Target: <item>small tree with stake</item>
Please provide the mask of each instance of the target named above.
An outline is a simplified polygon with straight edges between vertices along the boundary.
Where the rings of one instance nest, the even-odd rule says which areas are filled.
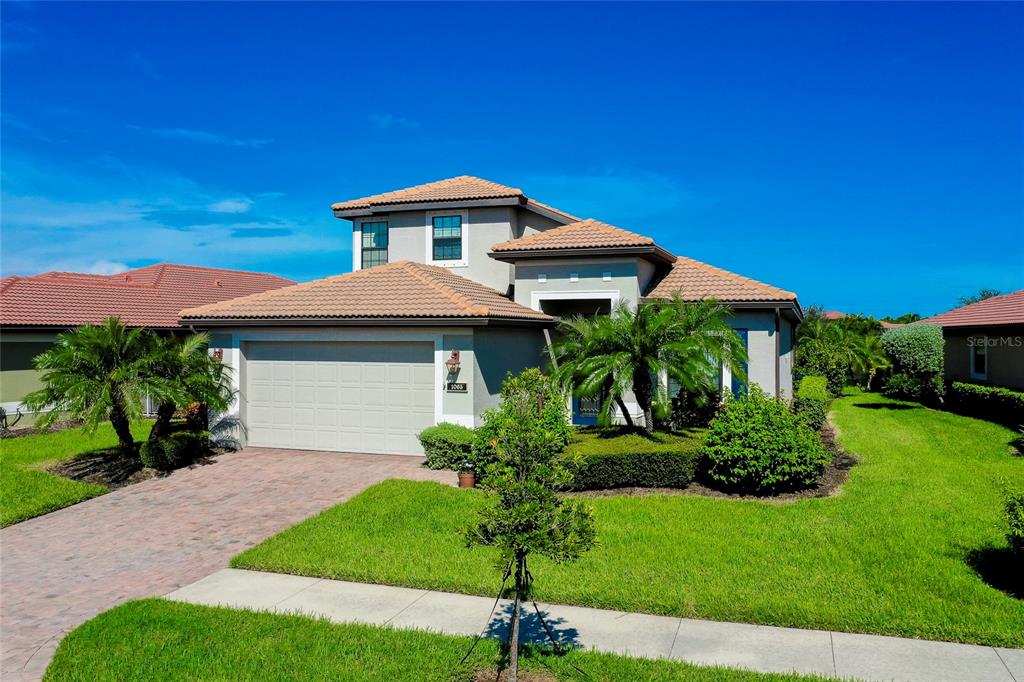
[[[528,568],[528,557],[538,554],[558,563],[575,560],[594,545],[594,525],[592,511],[582,501],[562,499],[555,491],[570,481],[571,473],[557,461],[570,430],[564,412],[565,398],[538,369],[530,369],[517,376],[509,376],[503,384],[501,407],[487,414],[487,425],[493,436],[494,461],[485,466],[482,484],[493,502],[482,510],[480,522],[466,532],[468,545],[494,546],[500,551],[499,568],[514,579],[514,601],[510,624],[508,681],[517,681],[521,605],[530,595],[533,578]],[[553,403],[562,409],[551,410]]]

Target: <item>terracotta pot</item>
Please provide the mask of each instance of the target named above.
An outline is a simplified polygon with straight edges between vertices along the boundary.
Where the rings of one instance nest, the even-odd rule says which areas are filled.
[[[471,488],[475,486],[475,472],[459,472],[458,474],[459,488]]]

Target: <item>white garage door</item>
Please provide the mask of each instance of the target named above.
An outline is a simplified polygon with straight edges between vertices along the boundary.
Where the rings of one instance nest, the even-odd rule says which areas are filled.
[[[245,346],[246,400],[245,420],[249,445],[255,446],[371,453],[420,454],[422,450],[415,435],[435,421],[434,406],[433,343],[250,342]]]

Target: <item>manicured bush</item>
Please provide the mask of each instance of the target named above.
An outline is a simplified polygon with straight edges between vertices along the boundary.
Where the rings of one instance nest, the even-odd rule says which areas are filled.
[[[819,431],[826,420],[831,401],[831,396],[829,392],[827,378],[823,376],[805,376],[800,380],[793,406],[793,410],[799,421],[814,431]]]
[[[797,394],[797,398],[815,399],[824,401],[828,401],[832,398],[827,387],[827,378],[823,376],[804,376],[800,381],[798,385]]]
[[[579,431],[574,441],[566,449],[564,454],[568,467],[573,474],[572,490],[608,489],[626,487],[653,487],[684,488],[693,480],[698,465],[703,438],[701,432],[683,433],[655,432],[648,434],[639,429],[624,428],[588,429]]]
[[[1009,530],[1007,536],[1011,551],[1024,561],[1024,489],[1014,491],[1007,490],[1004,494],[1004,510]]]
[[[940,402],[944,393],[942,379],[944,364],[944,343],[941,326],[927,324],[912,324],[888,330],[881,337],[883,347],[893,363],[894,374],[890,377],[885,390],[887,396],[929,402]]]
[[[196,432],[184,430],[172,433],[166,436],[146,441],[142,446],[140,452],[140,458],[145,466],[165,471],[176,469],[190,464],[209,453],[209,434],[205,432]]]
[[[1006,388],[960,382],[953,382],[949,388],[946,405],[949,410],[965,415],[983,418],[1013,426],[1024,424],[1024,393]]]
[[[502,385],[502,394],[503,404],[509,402],[506,397],[519,392],[540,393],[543,397],[543,404],[537,425],[546,435],[552,445],[560,450],[565,448],[572,440],[575,430],[568,418],[567,409],[567,396],[563,395],[554,382],[534,367],[516,375],[508,374]],[[473,447],[473,458],[478,470],[483,472],[495,461],[497,453],[495,449],[504,420],[515,419],[515,415],[505,412],[500,407],[487,410],[482,414],[482,424],[475,429]]]
[[[726,400],[723,411],[712,421],[703,450],[707,463],[707,476],[714,482],[728,489],[763,494],[809,486],[813,484],[825,470],[830,458],[818,435],[799,420],[781,399],[768,396],[759,387],[753,386],[743,398]]]
[[[466,462],[471,462],[474,437],[473,429],[460,425],[443,422],[423,430],[418,437],[426,456],[426,465],[432,469],[450,469],[454,470],[470,468],[466,466]]]

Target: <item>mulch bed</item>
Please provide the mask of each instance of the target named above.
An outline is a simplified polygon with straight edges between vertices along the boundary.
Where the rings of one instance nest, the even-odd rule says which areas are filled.
[[[68,460],[61,461],[47,468],[48,472],[74,480],[104,485],[112,490],[154,478],[169,476],[173,471],[166,472],[151,468],[144,467],[137,453],[128,456],[115,447],[86,453]],[[203,458],[184,468],[191,468],[216,462],[215,457],[224,453],[216,451],[209,457]]]
[[[774,494],[757,495],[725,492],[712,486],[708,481],[696,480],[685,488],[645,488],[633,487],[585,491],[570,494],[587,497],[665,495],[695,495],[707,497],[750,500],[784,503],[809,498],[824,498],[838,494],[849,475],[849,471],[857,462],[856,458],[842,450],[838,443],[835,428],[827,422],[823,427],[821,434],[823,443],[833,455],[832,461],[814,486],[804,489]]]
[[[16,438],[24,436],[57,432],[69,429],[78,428],[82,426],[84,422],[78,421],[61,421],[55,423],[44,429],[33,426],[16,427],[6,430],[0,431],[0,439]]]

